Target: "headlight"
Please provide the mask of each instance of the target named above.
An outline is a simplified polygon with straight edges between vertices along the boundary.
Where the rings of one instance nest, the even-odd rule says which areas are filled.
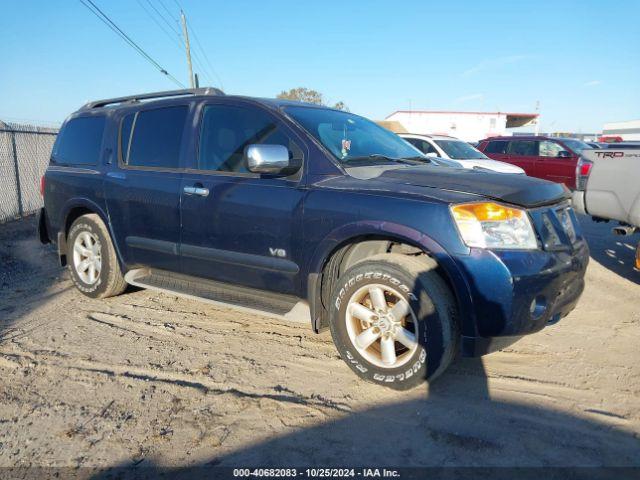
[[[534,230],[526,211],[494,203],[489,202],[485,203],[474,203],[453,205],[450,209],[463,241],[468,247],[515,249],[536,249],[538,246]]]

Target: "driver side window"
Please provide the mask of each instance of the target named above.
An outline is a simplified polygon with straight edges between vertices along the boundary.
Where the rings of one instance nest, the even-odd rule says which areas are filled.
[[[539,147],[539,155],[546,157],[559,157],[559,152],[565,150],[562,146],[555,142],[549,141],[541,141]]]
[[[265,112],[253,108],[221,105],[207,105],[204,109],[201,125],[197,169],[204,170],[226,172],[249,173],[243,156],[247,146],[254,144],[284,145],[288,150],[293,164],[302,164],[302,150],[284,133],[275,120]]]

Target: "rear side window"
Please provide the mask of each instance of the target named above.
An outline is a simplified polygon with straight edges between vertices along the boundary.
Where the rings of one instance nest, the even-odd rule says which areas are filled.
[[[509,144],[508,153],[512,155],[525,156],[537,156],[538,154],[537,141],[510,141]]]
[[[128,166],[161,168],[179,168],[180,151],[185,123],[188,110],[187,106],[171,107],[142,111],[127,116],[122,120],[120,132],[120,149],[122,162]]]
[[[59,135],[53,153],[52,157],[55,163],[59,164],[78,165],[97,165],[99,160],[102,141],[105,124],[105,116],[93,116],[91,117],[85,117],[75,118],[68,121]]]
[[[485,153],[496,154],[506,154],[508,142],[506,141],[490,141],[484,151]]]

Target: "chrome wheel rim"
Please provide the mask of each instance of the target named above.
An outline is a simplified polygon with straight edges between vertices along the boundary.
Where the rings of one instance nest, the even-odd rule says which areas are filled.
[[[348,335],[354,348],[370,363],[379,367],[389,369],[396,368],[408,363],[418,348],[418,323],[415,315],[408,301],[396,290],[388,286],[380,284],[371,284],[359,288],[349,299],[345,318]]]
[[[100,274],[102,264],[101,259],[101,245],[96,235],[86,231],[84,231],[77,236],[74,243],[73,252],[73,262],[74,268],[79,278],[85,283],[91,285],[97,282]]]

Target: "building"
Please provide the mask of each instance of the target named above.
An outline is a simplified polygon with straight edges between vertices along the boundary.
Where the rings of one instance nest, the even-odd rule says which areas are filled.
[[[633,121],[613,122],[604,124],[602,135],[604,137],[620,137],[624,141],[640,141],[640,120],[631,120]]]
[[[466,141],[477,141],[491,136],[512,135],[507,129],[535,125],[539,114],[521,113],[488,112],[426,111],[397,111],[388,116],[384,120],[399,122],[408,133],[423,134],[447,135],[456,137]]]

